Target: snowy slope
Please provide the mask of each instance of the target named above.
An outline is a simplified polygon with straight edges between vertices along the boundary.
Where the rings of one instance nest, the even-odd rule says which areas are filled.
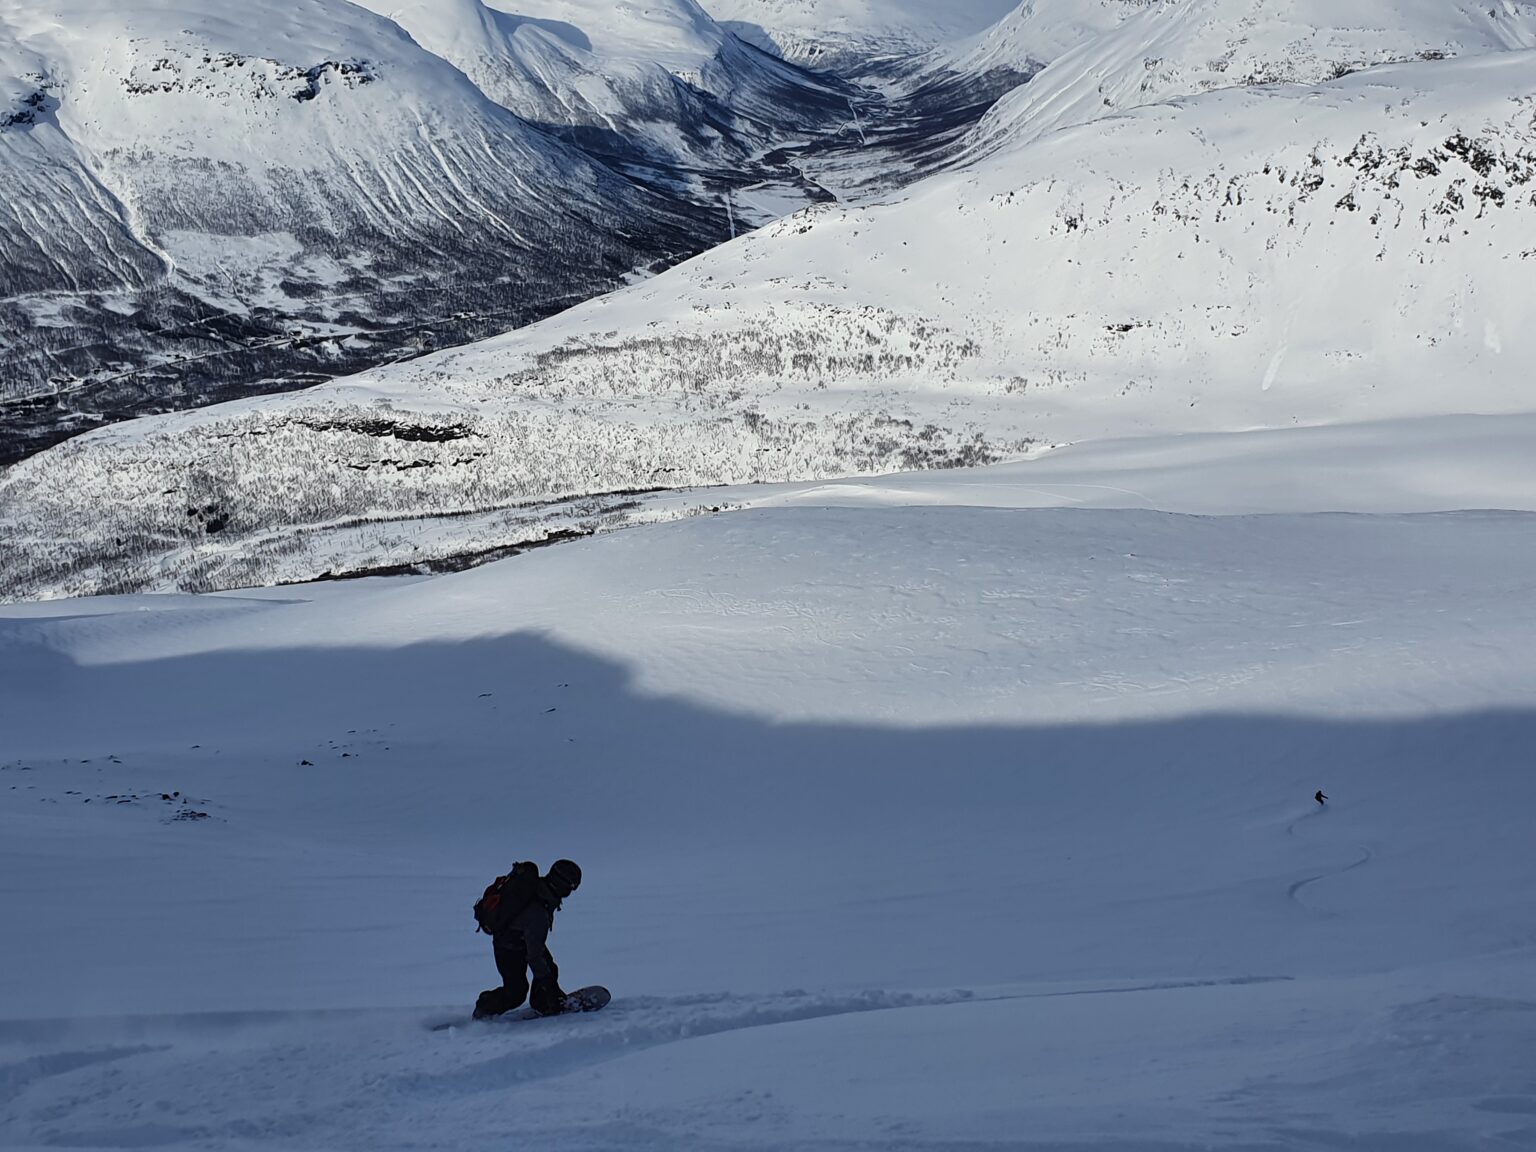
[[[1119,26],[1123,21],[1153,5],[1158,0],[1026,0],[992,26],[968,40],[942,48],[936,53],[938,66],[959,74],[971,75],[1005,71],[1030,76],[1046,64],[1074,48]]]
[[[820,67],[837,66],[873,56],[929,49],[937,44],[977,34],[1008,13],[1018,0],[948,0],[944,3],[932,3],[927,0],[701,0],[712,16],[745,38],[781,53],[787,58]]]
[[[50,434],[60,391],[64,408],[98,414],[184,403],[256,380],[323,366],[327,375],[435,340],[497,332],[618,282],[629,270],[693,250],[725,230],[724,217],[639,187],[514,117],[392,23],[337,0],[263,0],[225,13],[206,4],[124,5],[97,0],[52,0],[47,4],[0,3],[0,179],[10,192],[0,206],[0,318],[6,411]]]
[[[975,132],[978,148],[1015,147],[1045,133],[1128,109],[1218,88],[1258,84],[1317,84],[1369,66],[1402,61],[1438,59],[1536,46],[1536,7],[1527,0],[1411,0],[1182,0],[1176,3],[1120,3],[1121,24],[1110,0],[1083,13],[1096,19],[1106,34],[1079,39],[1074,49],[1054,61],[1052,67],[999,103]],[[1005,55],[1028,55],[1037,36],[1053,47],[1062,45],[1073,25],[1060,29],[1059,7],[1037,14],[1026,4],[1013,19],[1022,23],[996,47]]]
[[[525,119],[549,127],[604,154],[728,172],[772,145],[841,124],[847,119],[849,90],[831,80],[822,81],[746,45],[717,25],[693,0],[655,0],[642,6],[616,0],[535,0],[529,3],[473,0],[371,0],[364,5],[400,24],[419,44],[463,70],[485,94]]]
[[[156,587],[171,569],[192,588],[250,542],[292,541],[339,523],[513,510],[537,518],[536,504],[660,486],[801,479],[991,460],[1047,444],[1093,438],[1531,410],[1527,367],[1536,360],[1524,291],[1536,261],[1535,55],[1505,53],[1387,66],[1316,86],[1264,86],[1209,92],[1062,131],[922,183],[893,204],[806,211],[640,285],[513,335],[301,395],[96,433],[10,471],[0,485],[0,513],[19,542],[2,582],[16,594]],[[306,574],[354,567],[341,557]]]
[[[974,509],[939,476],[905,478],[883,508],[800,504],[603,537],[442,579],[16,607],[0,612],[0,855],[7,952],[0,998],[0,1142],[7,1146],[237,1149],[550,1148],[1018,1148],[1251,1150],[1528,1148],[1533,1134],[1532,803],[1533,579],[1536,535],[1524,515],[1179,517],[1150,513]],[[434,1032],[494,977],[467,907],[491,874],[521,856],[581,860],[588,879],[562,913],[552,945],[569,982],[605,982],[617,999],[599,1016]]]

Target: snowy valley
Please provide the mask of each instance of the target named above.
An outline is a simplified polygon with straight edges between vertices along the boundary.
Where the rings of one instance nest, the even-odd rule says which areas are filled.
[[[1536,776],[1528,762],[1536,725],[1536,4],[1515,0],[561,0],[266,0],[240,5],[0,1],[0,354],[64,362],[100,339],[141,391],[27,412],[23,377],[0,374],[0,418],[17,451],[0,489],[0,1147],[211,1152],[550,1149],[592,1152],[1492,1152],[1536,1150]],[[500,979],[469,905],[517,859],[584,869],[549,938],[565,988],[603,983],[614,999],[597,1014],[469,1021],[477,994]],[[171,369],[159,331],[218,309],[231,340],[295,339],[258,371],[218,385]],[[431,350],[413,325],[462,311],[449,346]]]
[[[794,158],[804,148],[834,155],[860,147],[888,119],[910,130],[937,117],[962,129],[986,111],[987,99],[924,101],[919,107],[833,75],[813,74],[748,45],[718,25],[692,0],[654,0],[643,7],[605,0],[490,6],[479,0],[358,6],[339,0],[264,0],[232,9],[80,0],[0,4],[0,390],[0,463],[10,463],[84,429],[142,413],[188,408],[236,396],[285,390],[515,328],[674,263],[803,204],[833,198]]]
[[[813,206],[659,275],[510,334],[297,393],[109,427],[21,463],[0,478],[0,517],[17,545],[0,559],[0,585],[16,596],[231,588],[416,564],[432,566],[621,521],[636,492],[982,464],[1088,439],[1530,410],[1529,286],[1536,271],[1536,66],[1530,7],[1444,9],[1369,39],[1359,29],[1386,18],[1377,0],[1360,0],[1354,25],[1277,23],[1272,41],[1242,41],[1244,82],[1212,89],[1209,72],[1178,62],[1208,59],[1215,27],[1208,4],[1137,5],[1127,20],[1059,56],[990,113],[961,144],[970,161],[867,202]],[[1138,26],[1166,52],[1145,106],[1130,107],[1123,38]],[[1080,92],[1091,76],[1121,94],[1110,115],[1090,119]],[[1061,23],[1012,22],[1060,48]]]

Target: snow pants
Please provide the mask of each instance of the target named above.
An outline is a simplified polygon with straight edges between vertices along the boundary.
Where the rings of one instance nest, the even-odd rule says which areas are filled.
[[[558,1014],[563,1006],[564,994],[558,983],[558,969],[547,947],[542,947],[542,967],[548,974],[534,979],[531,992],[528,978],[529,958],[526,946],[519,938],[507,941],[496,941],[494,945],[494,959],[503,983],[501,987],[481,992],[474,1013],[476,1018],[499,1015],[517,1008],[527,999],[534,1010],[544,1015]]]

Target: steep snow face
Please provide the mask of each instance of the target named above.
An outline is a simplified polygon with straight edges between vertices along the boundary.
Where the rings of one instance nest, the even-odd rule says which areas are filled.
[[[938,65],[963,75],[1006,70],[1028,75],[1077,46],[1119,26],[1125,20],[1161,0],[1026,0],[993,26],[969,40],[940,51]]]
[[[847,90],[831,82],[825,83],[743,44],[716,24],[693,0],[657,0],[644,6],[613,0],[544,0],[529,4],[425,0],[367,0],[365,5],[399,23],[425,48],[458,66],[491,98],[528,120],[561,130],[605,153],[692,166],[740,162],[769,141],[843,122],[848,116]]]
[[[686,77],[718,54],[728,36],[695,0],[646,0],[642,5],[625,0],[488,0],[489,5],[517,27],[542,26],[553,34],[564,36],[606,59],[655,63]]]
[[[990,460],[1040,444],[1103,437],[1533,409],[1528,367],[1536,358],[1527,293],[1536,258],[1536,52],[1388,66],[1319,86],[1260,86],[1207,93],[1066,130],[919,185],[901,202],[853,209],[813,208],[639,285],[508,336],[306,393],[104,430],[25,463],[0,480],[0,513],[13,541],[0,582],[15,594],[152,584],[172,560],[193,588],[247,541],[293,538],[347,519],[476,513],[638,488],[792,479]],[[111,575],[117,540],[132,560]]]
[[[1321,83],[1362,68],[1393,62],[1436,59],[1536,46],[1536,7],[1526,0],[1169,0],[1127,0],[1117,6],[1130,17],[1111,31],[1114,0],[1072,8],[1099,19],[1105,34],[1084,38],[1032,81],[998,103],[972,134],[977,148],[1015,147],[1049,131],[1094,120],[1117,111],[1218,88],[1269,83]],[[1040,29],[1028,3],[998,29],[1017,23],[1013,37],[1004,36],[998,46],[1017,43],[1027,57],[1035,34],[1049,46],[1058,46],[1074,31],[1072,21],[1051,20],[1064,9],[1046,0]]]
[[[3,20],[8,10],[0,7],[0,183],[6,192],[0,198],[0,402],[7,398],[7,391],[34,382],[42,369],[23,352],[26,328],[68,325],[70,321],[60,314],[51,292],[132,293],[161,277],[166,269],[162,258],[136,237],[121,205],[90,171],[88,154],[60,122],[62,84],[45,54],[17,41]]]
[[[639,187],[518,119],[393,24],[339,0],[262,0],[225,12],[202,3],[128,6],[104,0],[0,1],[0,184],[0,399],[15,422],[58,419],[53,404],[62,389],[76,408],[117,412],[239,390],[246,380],[269,378],[279,355],[293,357],[296,340],[329,375],[441,334],[470,338],[546,315],[559,304],[615,285],[628,273],[721,236],[724,217]]]
[[[710,13],[742,35],[793,60],[822,66],[888,52],[920,50],[978,33],[1009,12],[1018,0],[946,0],[940,4],[927,0],[703,0]]]

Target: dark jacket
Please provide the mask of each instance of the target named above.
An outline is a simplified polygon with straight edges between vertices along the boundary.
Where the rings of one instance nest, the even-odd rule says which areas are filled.
[[[521,948],[526,954],[528,966],[536,980],[557,976],[558,971],[547,949],[547,938],[552,930],[554,914],[561,906],[561,900],[549,888],[543,879],[535,877],[531,883],[517,892],[503,894],[503,908],[507,911],[499,920],[493,932],[494,944],[503,949]],[[518,897],[521,907],[508,901],[508,895]],[[521,877],[515,877],[513,883],[520,883]],[[526,903],[519,899],[526,893]]]

